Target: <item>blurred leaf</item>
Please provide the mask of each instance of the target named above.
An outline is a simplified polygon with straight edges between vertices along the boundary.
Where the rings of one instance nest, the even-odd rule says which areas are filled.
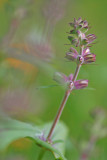
[[[40,132],[37,128],[32,126],[32,125],[22,122],[15,120],[13,120],[4,116],[5,117],[0,117],[0,143],[1,141],[0,150],[1,150],[8,146],[11,142],[16,140],[22,138],[22,137],[31,136],[37,132]]]
[[[47,136],[51,126],[51,123],[44,125],[46,126],[39,127],[33,126],[30,124],[29,124],[15,120],[12,119],[5,116],[1,116],[0,119],[0,140],[1,144],[0,146],[0,150],[2,150],[6,147],[11,143],[16,140],[22,138],[27,137],[34,141],[35,143],[44,148],[49,150],[53,153],[56,158],[61,158],[62,160],[66,160],[66,159],[63,155],[63,154],[65,150],[64,146],[65,147],[64,143],[62,143],[62,140],[65,140],[67,136],[68,131],[67,130],[66,126],[62,123],[60,123],[56,126],[55,131],[53,135],[52,141],[54,142],[55,141],[52,145],[40,139],[41,135],[41,134],[45,134],[44,135],[45,140]]]
[[[46,62],[42,61],[38,58],[36,57],[35,59],[35,56],[29,55],[25,53],[27,52],[23,51],[23,54],[16,53],[16,50],[17,49],[8,49],[8,52],[4,53],[7,57],[8,58],[14,58],[23,62],[29,63],[30,64],[34,66],[35,68],[35,66],[42,70],[43,72],[52,78],[54,73],[56,72],[56,70],[53,66]],[[20,50],[17,50],[19,53],[19,51],[22,52]]]
[[[45,89],[45,88],[58,87],[62,85],[48,85],[46,86],[40,86],[35,88],[38,89]]]

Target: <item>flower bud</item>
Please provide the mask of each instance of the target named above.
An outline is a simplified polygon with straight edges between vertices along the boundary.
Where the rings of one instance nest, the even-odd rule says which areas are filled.
[[[70,52],[72,52],[78,55],[78,53],[76,49],[72,47],[70,48]]]
[[[78,38],[76,38],[72,36],[68,36],[69,41],[70,39],[71,44],[77,47],[77,45],[78,47],[80,43]]]
[[[88,27],[88,22],[86,21],[83,22],[83,27]]]
[[[75,36],[68,36],[69,41],[70,39],[71,44],[72,44],[77,47],[77,45],[78,47],[80,43],[78,38],[75,38]]]
[[[84,33],[85,32],[88,30],[88,22],[86,20],[82,20],[81,16],[80,19],[79,17],[77,21],[74,17],[74,22],[69,24],[71,25],[70,26],[74,27],[74,30],[80,30],[83,29],[81,30],[85,29]]]
[[[64,84],[62,85],[67,84],[71,85],[68,87],[71,87],[71,89],[82,89],[88,86],[88,80],[83,79],[85,80],[78,80],[73,82],[72,80],[73,78],[73,74],[71,74],[67,77],[65,74],[58,72],[56,72],[54,76],[54,80],[60,84]]]
[[[55,72],[53,79],[54,80],[58,83],[60,84],[64,84],[68,81],[68,77],[64,74],[59,72]]]
[[[67,60],[75,61],[77,59],[78,53],[79,52],[75,51],[77,50],[71,47],[70,50],[70,52],[67,52],[65,58],[69,59]]]
[[[88,54],[87,54],[83,56],[84,58],[84,62],[85,64],[95,62],[96,60],[96,55],[92,53]]]
[[[82,39],[80,40],[85,39],[85,34],[78,30],[77,32],[79,37]]]
[[[77,21],[79,23],[83,22],[82,21],[82,18],[80,16]]]
[[[68,83],[71,82],[72,82],[73,76],[73,74],[70,74],[68,77],[64,74],[59,72],[57,72],[54,74],[54,78],[53,78],[57,83],[62,84],[63,84],[63,85]]]
[[[82,80],[78,80],[74,82],[74,84],[75,88],[73,89],[82,89],[88,86],[88,80],[84,80],[86,79]]]
[[[70,59],[68,60],[75,61],[77,59],[77,55],[76,54],[71,52],[67,52],[65,58]]]
[[[89,44],[93,42],[96,38],[97,37],[93,34],[90,34],[86,36],[87,42]]]
[[[91,63],[96,61],[96,55],[92,53],[91,53],[89,48],[85,48],[83,51],[82,55],[84,59],[84,63],[83,61],[84,64]]]
[[[80,43],[79,39],[73,39],[72,42],[73,45],[77,47],[81,44]]]
[[[82,55],[85,56],[83,55],[90,54],[90,49],[89,48],[85,48],[83,51]]]

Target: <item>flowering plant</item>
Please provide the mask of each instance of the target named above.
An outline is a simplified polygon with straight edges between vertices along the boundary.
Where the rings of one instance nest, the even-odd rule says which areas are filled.
[[[72,91],[72,90],[77,89],[82,89],[88,86],[88,82],[90,82],[86,79],[76,80],[79,73],[80,69],[83,64],[87,64],[92,63],[96,61],[96,56],[95,54],[90,52],[90,47],[92,46],[93,42],[96,38],[97,37],[93,34],[86,34],[89,29],[89,26],[87,21],[86,20],[82,20],[81,16],[77,21],[74,17],[74,21],[73,23],[69,23],[72,29],[67,33],[69,34],[68,39],[70,40],[71,44],[72,45],[79,48],[80,52],[76,52],[78,51],[74,48],[72,46],[69,51],[68,53],[67,51],[65,58],[72,62],[76,62],[77,67],[76,68],[74,75],[72,74],[71,74],[67,77],[65,74],[61,73],[55,73],[54,80],[58,82],[58,83],[67,84],[67,87],[64,98],[63,99],[60,107],[59,108],[58,112],[56,116],[52,126],[47,138],[47,141],[52,143],[51,140],[54,129],[60,117],[66,103],[69,96]]]
[[[14,120],[6,116],[2,115],[0,118],[1,123],[0,124],[0,143],[1,141],[0,150],[2,150],[3,149],[10,144],[10,142],[14,141],[20,138],[27,138],[31,140],[35,143],[37,147],[41,149],[41,151],[38,157],[37,156],[38,160],[42,160],[45,152],[45,150],[50,151],[55,155],[53,156],[59,160],[66,160],[66,159],[63,154],[64,150],[63,144],[60,143],[65,140],[67,136],[67,132],[68,132],[67,128],[61,121],[57,126],[57,123],[59,120],[66,103],[69,97],[69,96],[73,90],[78,90],[86,88],[88,86],[89,80],[85,79],[81,79],[77,80],[77,77],[82,66],[83,65],[94,63],[96,60],[96,55],[93,53],[91,53],[90,49],[96,37],[94,34],[88,34],[87,36],[87,32],[90,28],[87,21],[80,18],[77,21],[75,18],[73,23],[69,23],[71,27],[72,28],[68,34],[68,39],[70,42],[74,47],[70,47],[69,51],[66,53],[65,58],[71,62],[75,62],[76,66],[76,68],[74,74],[71,73],[71,74],[67,76],[63,73],[57,72],[55,73],[53,78],[58,84],[65,85],[66,89],[64,97],[60,106],[58,112],[52,125],[51,127],[51,123],[46,124],[43,126],[33,126],[30,124]],[[90,134],[90,138],[88,144],[87,142],[86,148],[82,151],[80,156],[81,160],[86,160],[89,156],[92,148],[96,142],[98,138],[103,137],[107,134],[107,132],[106,128],[102,126],[103,122],[105,118],[105,113],[102,111],[98,110],[96,116],[95,123],[92,128],[92,133]],[[43,61],[42,61],[43,68],[47,64],[43,65]],[[44,88],[48,86],[43,86],[40,88]],[[47,69],[51,66],[45,68],[47,72]]]

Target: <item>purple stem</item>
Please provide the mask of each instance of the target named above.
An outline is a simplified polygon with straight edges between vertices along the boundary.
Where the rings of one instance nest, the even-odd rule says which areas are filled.
[[[70,88],[70,83],[69,86],[66,92],[65,93],[64,97],[58,111],[53,123],[51,128],[47,137],[47,141],[50,142],[51,142],[51,138],[53,134],[53,133],[58,121],[59,121],[61,115],[65,105],[72,90],[72,88]],[[74,82],[76,79],[79,73],[79,72],[81,65],[77,65],[74,75],[72,81]]]

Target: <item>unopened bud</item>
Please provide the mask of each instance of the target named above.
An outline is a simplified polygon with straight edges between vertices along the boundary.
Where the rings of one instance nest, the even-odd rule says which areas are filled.
[[[88,80],[84,80],[86,79],[82,80],[78,80],[74,82],[75,89],[82,89],[88,86]]]

